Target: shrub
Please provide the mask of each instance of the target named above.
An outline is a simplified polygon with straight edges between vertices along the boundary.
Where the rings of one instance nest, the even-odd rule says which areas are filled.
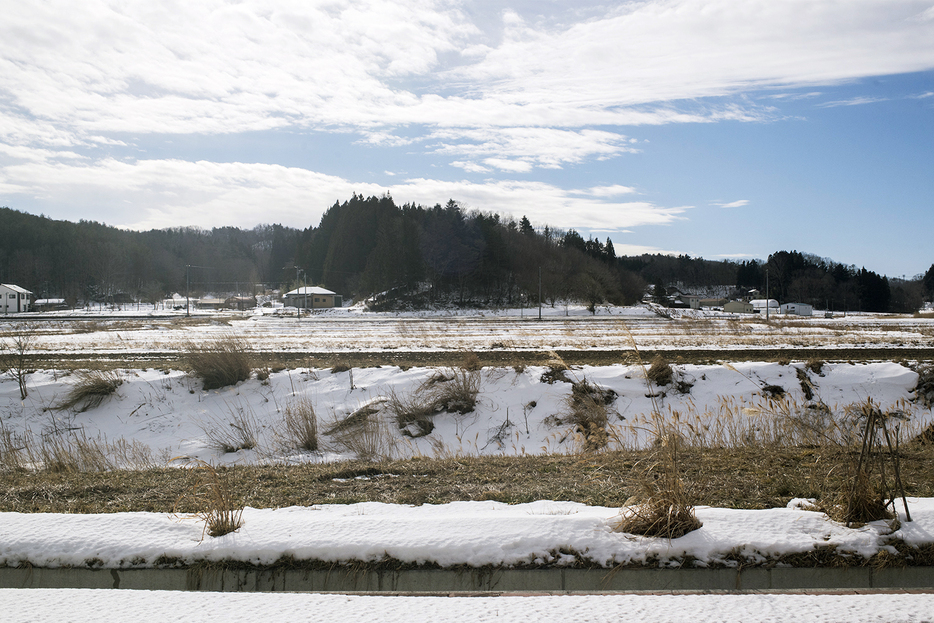
[[[203,380],[203,389],[208,390],[222,388],[249,379],[252,371],[251,361],[245,344],[237,337],[229,333],[202,344],[196,344],[190,341],[186,349],[186,357],[188,365],[195,375]]]
[[[123,382],[118,373],[110,371],[91,370],[93,371],[81,371],[76,374],[78,379],[69,392],[56,407],[59,411],[75,408],[81,412],[99,406],[106,398],[115,393],[117,389]]]
[[[7,372],[17,381],[21,400],[25,400],[28,394],[26,383],[29,372],[29,354],[35,345],[37,333],[34,325],[26,324],[20,331],[11,335],[8,344],[6,341],[0,342],[0,371]]]

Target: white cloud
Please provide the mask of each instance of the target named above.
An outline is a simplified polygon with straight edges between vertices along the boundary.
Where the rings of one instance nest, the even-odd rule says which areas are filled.
[[[595,187],[582,191],[580,191],[584,194],[600,197],[608,197],[634,193],[635,189],[626,186],[618,185],[613,185],[609,186],[603,186]]]
[[[762,87],[827,84],[865,76],[916,71],[934,68],[934,20],[917,18],[930,14],[930,3],[922,0],[872,0],[788,2],[769,0],[662,0],[623,4],[575,24],[526,23],[516,11],[506,10],[499,25],[471,21],[485,9],[469,1],[419,0],[403,3],[381,0],[282,1],[272,5],[256,0],[231,5],[218,0],[182,4],[84,2],[80,6],[22,2],[6,7],[0,25],[0,100],[8,100],[7,115],[37,119],[76,137],[117,133],[226,133],[286,127],[372,129],[407,124],[460,128],[521,127],[561,128],[759,118],[769,113],[750,104],[715,107],[694,103],[688,111],[665,103],[735,93]],[[540,166],[553,166],[565,160],[543,158]]]
[[[389,185],[362,183],[299,168],[265,164],[194,162],[175,160],[143,160],[131,163],[108,159],[87,165],[49,161],[0,166],[0,203],[20,196],[38,204],[43,212],[54,218],[94,218],[118,226],[141,229],[186,225],[216,227],[220,214],[224,225],[247,227],[272,220],[296,227],[316,225],[324,209],[335,201],[345,199],[355,193],[370,196],[388,192],[400,202],[413,202],[430,205],[452,198],[474,208],[518,217],[525,215],[535,221],[561,228],[595,228],[615,231],[646,224],[667,224],[682,218],[687,207],[664,207],[645,202],[613,202],[591,197],[581,197],[553,185],[534,181],[494,180],[480,183],[417,178]],[[275,214],[270,214],[269,206],[275,206]]]
[[[604,158],[615,156],[621,153],[637,151],[626,136],[609,131],[586,129],[577,131],[552,128],[526,127],[482,129],[449,128],[435,131],[428,137],[428,141],[438,141],[433,147],[434,152],[440,154],[451,154],[479,158],[487,157],[483,162],[505,170],[526,171],[530,169],[530,164],[544,168],[559,168],[565,164],[576,164],[593,157]],[[500,162],[507,158],[521,158],[524,163],[503,166],[491,163],[490,158]]]
[[[497,168],[502,171],[515,172],[528,172],[534,167],[530,162],[523,160],[513,160],[502,158],[486,158],[483,162],[491,167]]]
[[[492,170],[474,162],[462,161],[452,161],[451,165],[472,173],[488,173]]]
[[[742,199],[744,200],[737,200],[732,202],[724,203],[713,203],[722,208],[734,208],[743,207],[749,204],[749,200]]]

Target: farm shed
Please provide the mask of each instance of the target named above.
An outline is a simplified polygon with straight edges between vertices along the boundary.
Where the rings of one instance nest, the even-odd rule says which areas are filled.
[[[723,305],[724,312],[731,313],[744,313],[749,314],[754,313],[754,308],[752,304],[744,301],[730,301]]]
[[[45,299],[36,299],[33,304],[33,309],[40,312],[44,311],[61,310],[69,309],[64,298],[47,298]]]
[[[311,308],[311,309],[341,307],[342,305],[342,296],[331,291],[320,287],[313,287],[309,286],[296,289],[289,292],[284,296],[284,306]]]
[[[775,299],[754,299],[749,302],[753,307],[755,313],[765,313],[767,307],[770,312],[773,310],[778,311],[780,307],[778,301]]]
[[[231,296],[226,299],[225,304],[228,308],[235,309],[241,311],[253,309],[257,306],[257,300],[255,296]]]
[[[0,284],[0,313],[17,313],[30,311],[30,304],[32,292],[18,286],[11,284]]]
[[[813,313],[813,306],[808,304],[800,303],[785,303],[780,306],[781,313],[786,314],[802,316],[811,316]]]

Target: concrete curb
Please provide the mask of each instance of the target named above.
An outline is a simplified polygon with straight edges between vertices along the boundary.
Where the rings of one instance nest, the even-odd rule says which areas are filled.
[[[934,590],[934,567],[871,568],[867,567],[823,568],[671,569],[575,569],[377,570],[337,568],[332,570],[270,569],[118,569],[34,568],[0,568],[0,588],[82,588],[191,591],[400,593],[521,593],[534,592],[567,593],[594,592],[600,593],[713,591],[884,590]]]

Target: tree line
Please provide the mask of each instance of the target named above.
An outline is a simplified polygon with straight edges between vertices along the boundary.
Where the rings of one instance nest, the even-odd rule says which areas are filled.
[[[454,200],[428,207],[408,203],[398,206],[389,195],[366,197],[354,194],[349,200],[334,203],[314,226],[301,230],[278,225],[259,225],[253,229],[180,227],[140,232],[123,230],[92,221],[67,222],[0,207],[0,282],[18,284],[31,290],[40,298],[65,298],[69,303],[137,301],[154,302],[173,292],[255,293],[266,288],[288,289],[304,283],[323,286],[350,298],[367,299],[373,308],[418,308],[435,305],[514,306],[537,304],[539,293],[546,305],[582,300],[592,309],[604,303],[630,304],[642,298],[649,284],[676,285],[687,290],[733,285],[735,297],[754,289],[783,301],[801,302],[837,310],[914,311],[934,295],[934,267],[914,280],[890,280],[873,272],[795,251],[778,251],[763,261],[716,261],[682,255],[617,256],[611,239],[584,238],[578,231],[535,226],[524,216],[517,220],[494,213],[464,210]]]

